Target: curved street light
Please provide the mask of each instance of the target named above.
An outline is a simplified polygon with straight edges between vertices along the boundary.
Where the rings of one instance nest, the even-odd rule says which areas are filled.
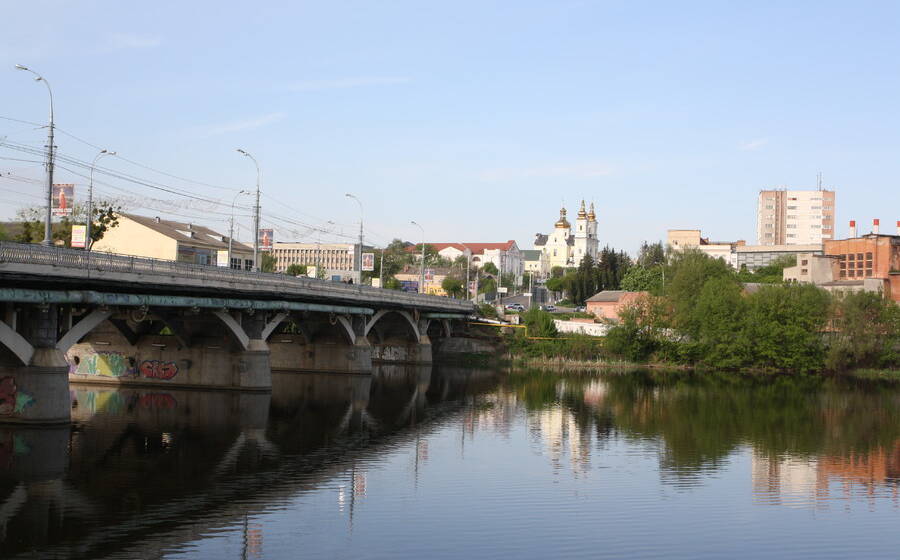
[[[114,156],[118,154],[114,151],[110,151],[106,149],[102,149],[93,159],[91,164],[87,207],[86,232],[85,246],[87,251],[90,251],[92,246],[92,239],[91,235],[92,229],[93,195],[93,179],[95,167],[98,160],[105,156]]]
[[[228,268],[232,269],[232,249],[233,245],[234,223],[234,215],[236,199],[239,196],[243,194],[252,194],[248,191],[244,190],[239,190],[233,198],[231,207],[230,226],[228,240]]]
[[[425,279],[424,269],[425,263],[425,237],[424,228],[419,224],[415,221],[411,221],[410,223],[417,226],[421,230],[422,240],[421,252],[420,273],[420,293],[424,293],[425,283],[424,285]]]
[[[47,205],[45,217],[45,233],[43,243],[45,245],[52,245],[51,221],[52,217],[52,195],[54,164],[54,109],[52,89],[46,79],[38,73],[23,65],[17,64],[14,67],[19,70],[29,72],[35,76],[35,81],[40,81],[44,83],[49,93],[50,105],[48,138],[47,153]]]
[[[359,276],[359,283],[362,284],[362,262],[363,240],[363,205],[359,198],[352,194],[348,193],[345,196],[356,201],[359,206],[360,212],[360,222],[359,245],[359,250],[358,261],[356,258],[357,263],[354,263],[358,266]]]
[[[253,268],[257,273],[259,270],[259,260],[258,256],[259,250],[259,232],[260,210],[260,169],[257,159],[248,152],[238,147],[236,151],[249,158],[253,161],[256,167],[257,173],[255,210],[254,215],[254,231]]]

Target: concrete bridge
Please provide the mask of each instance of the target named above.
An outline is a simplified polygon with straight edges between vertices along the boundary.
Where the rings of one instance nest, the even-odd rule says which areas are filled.
[[[68,381],[267,391],[272,390],[271,370],[370,373],[374,362],[423,364],[432,362],[432,339],[458,336],[475,307],[467,301],[310,279],[26,244],[0,243],[0,422],[49,423],[70,421]]]

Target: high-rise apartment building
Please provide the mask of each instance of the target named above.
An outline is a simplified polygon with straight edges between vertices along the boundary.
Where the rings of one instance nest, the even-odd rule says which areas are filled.
[[[830,190],[779,190],[760,190],[758,201],[757,232],[759,245],[783,245],[818,244],[834,238],[835,216],[835,192]]]

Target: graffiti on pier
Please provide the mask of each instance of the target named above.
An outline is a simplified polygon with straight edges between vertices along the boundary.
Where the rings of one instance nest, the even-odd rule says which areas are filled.
[[[0,379],[0,416],[7,416],[20,413],[30,406],[34,404],[35,400],[31,395],[19,389],[16,384],[14,377],[7,376]]]
[[[140,372],[143,377],[147,378],[168,380],[173,378],[178,372],[178,368],[175,362],[168,362],[157,360],[145,360],[140,365]]]
[[[155,409],[173,409],[177,407],[177,402],[173,396],[167,393],[151,393],[140,395],[138,403],[142,408]]]
[[[89,375],[97,375],[105,377],[133,377],[137,375],[134,365],[134,359],[126,356],[119,352],[97,352],[80,356],[73,356],[70,368],[70,373]]]

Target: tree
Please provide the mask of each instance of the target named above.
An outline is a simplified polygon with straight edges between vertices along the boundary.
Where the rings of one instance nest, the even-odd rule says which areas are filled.
[[[22,229],[14,240],[25,243],[38,243],[44,240],[44,215],[46,207],[29,207],[18,210],[16,217],[18,221],[22,222]],[[91,229],[91,237],[93,243],[102,239],[106,232],[118,225],[118,218],[121,208],[113,202],[100,200],[92,208],[93,219]],[[51,234],[54,242],[69,247],[71,243],[71,237],[72,225],[85,224],[87,217],[87,209],[85,205],[75,204],[71,215],[62,217],[59,221],[51,224]]]
[[[483,265],[482,270],[487,274],[494,276],[499,276],[499,270],[493,262],[488,262]]]
[[[650,267],[660,265],[664,265],[666,262],[666,252],[662,242],[649,243],[644,241],[640,249],[636,264],[643,267]]]
[[[830,341],[826,361],[827,368],[833,371],[840,371],[855,367],[895,367],[900,363],[900,307],[877,292],[857,292],[845,295],[836,301],[834,306]]]
[[[308,272],[307,265],[303,265],[294,263],[287,267],[285,274],[292,276],[306,276]]]
[[[462,297],[465,291],[463,281],[454,276],[446,276],[441,284],[442,289],[451,297]]]
[[[730,277],[720,276],[709,280],[704,284],[698,299],[695,312],[702,318],[696,343],[702,361],[712,366],[726,368],[735,368],[744,365],[750,361],[751,341],[745,337],[744,318],[747,311],[747,303],[743,295],[741,286]]]
[[[554,278],[562,278],[565,274],[566,271],[564,267],[559,266],[555,266],[551,268],[551,277]]]
[[[0,241],[5,241],[10,239],[9,233],[7,231],[5,227],[1,224],[0,225]]]
[[[695,313],[697,302],[704,285],[710,279],[720,277],[728,277],[737,282],[733,270],[722,260],[711,257],[695,249],[688,249],[673,254],[671,261],[666,270],[666,277],[671,279],[665,287],[665,293],[673,308],[675,326],[684,334],[696,340],[703,318]]]
[[[751,283],[779,283],[783,282],[783,270],[788,267],[792,267],[796,265],[796,256],[787,255],[779,258],[768,265],[759,267],[752,272],[748,271],[744,265],[737,275],[742,282]]]
[[[260,261],[260,270],[263,272],[274,273],[277,261],[275,256],[271,252],[267,251],[263,251],[259,253]]]
[[[523,319],[527,327],[528,334],[533,337],[556,337],[558,333],[555,324],[553,317],[551,314],[536,308],[532,308],[523,315]]]
[[[659,265],[649,266],[637,265],[631,267],[622,279],[620,283],[620,289],[627,291],[646,291],[658,295],[662,293],[663,267]]]
[[[496,282],[493,278],[488,277],[481,280],[478,287],[478,293],[494,293],[497,291],[497,287]]]

